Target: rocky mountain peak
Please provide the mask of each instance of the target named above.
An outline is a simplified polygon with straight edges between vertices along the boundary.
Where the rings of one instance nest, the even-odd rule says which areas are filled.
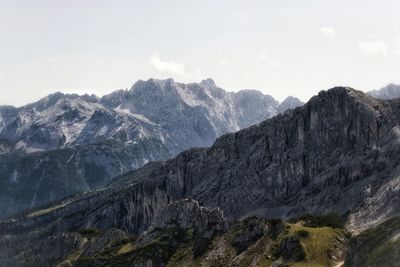
[[[7,140],[11,143],[11,148],[18,153],[28,154],[27,161],[20,158],[6,160],[12,163],[9,168],[3,168],[0,177],[6,177],[5,190],[10,197],[7,202],[0,203],[0,218],[2,211],[11,212],[14,208],[33,207],[82,190],[86,190],[103,185],[113,177],[141,166],[148,161],[165,159],[192,147],[208,147],[220,136],[260,122],[277,114],[277,102],[273,97],[254,90],[246,90],[235,93],[229,92],[217,86],[213,80],[207,79],[199,83],[180,83],[170,79],[162,80],[150,79],[146,81],[139,80],[128,90],[118,90],[99,99],[96,95],[85,95],[54,93],[34,103],[18,108],[0,107],[0,138]],[[11,196],[14,189],[23,191],[31,187],[36,188],[26,193],[24,199],[20,201]],[[66,177],[58,189],[49,185],[55,173],[61,173],[56,177]],[[27,169],[23,172],[18,171],[18,184],[14,183],[15,169]],[[51,159],[44,168],[44,159]],[[38,190],[47,186],[50,190]],[[49,154],[60,154],[49,158]],[[60,161],[68,162],[65,166]],[[74,180],[74,187],[69,183]],[[3,149],[6,153],[10,149]]]
[[[214,80],[210,78],[208,78],[206,79],[201,81],[200,84],[202,86],[210,88],[214,88],[217,87],[217,86]]]
[[[329,90],[319,92],[318,96],[315,96],[309,100],[311,105],[318,103],[325,102],[331,103],[331,105],[337,105],[341,108],[341,112],[348,112],[348,109],[346,107],[353,105],[357,105],[357,108],[365,108],[371,111],[377,110],[379,108],[383,109],[384,102],[369,95],[361,91],[348,87],[336,87]]]
[[[132,92],[136,90],[144,90],[152,88],[157,88],[161,90],[167,90],[171,88],[175,83],[174,79],[171,78],[167,79],[157,79],[151,78],[145,81],[141,80],[140,80],[135,83],[131,88],[130,91]]]

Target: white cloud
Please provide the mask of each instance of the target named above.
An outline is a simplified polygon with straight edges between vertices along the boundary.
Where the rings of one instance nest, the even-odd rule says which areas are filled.
[[[364,54],[368,56],[375,55],[387,55],[388,51],[388,47],[386,43],[380,40],[377,40],[373,41],[361,41],[358,43],[358,47]]]
[[[157,54],[156,54],[151,57],[150,62],[151,64],[157,71],[169,74],[179,75],[182,76],[186,76],[186,71],[185,73],[184,65],[181,63],[173,61],[165,61],[160,58]]]
[[[336,32],[334,28],[330,27],[321,27],[320,29],[320,33],[324,36],[330,39],[334,39],[336,35]]]

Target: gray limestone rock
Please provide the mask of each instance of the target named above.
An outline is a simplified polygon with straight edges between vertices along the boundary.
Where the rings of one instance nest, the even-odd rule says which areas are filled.
[[[231,93],[220,88],[210,79],[197,83],[184,84],[175,82],[171,79],[165,80],[150,80],[136,82],[130,90],[119,90],[100,98],[93,95],[83,95],[54,93],[34,103],[18,108],[7,106],[0,106],[0,186],[0,218],[24,209],[38,207],[73,194],[103,187],[114,177],[138,168],[150,161],[166,160],[189,148],[209,146],[221,135],[259,122],[276,114],[277,102],[272,97],[253,90]]]

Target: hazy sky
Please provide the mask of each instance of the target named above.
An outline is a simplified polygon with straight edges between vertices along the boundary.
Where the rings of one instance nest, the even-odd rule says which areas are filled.
[[[0,0],[0,104],[21,105],[35,100],[55,91],[104,94],[120,88],[128,88],[138,79],[173,77],[178,82],[197,82],[208,77],[213,78],[219,86],[231,91],[248,88],[259,89],[281,100],[288,95],[293,95],[305,100],[319,91],[338,85],[348,85],[364,91],[379,88],[389,83],[400,83],[400,0],[342,0],[338,1],[310,0],[261,0],[257,1],[213,0],[152,0],[142,1],[128,0]]]

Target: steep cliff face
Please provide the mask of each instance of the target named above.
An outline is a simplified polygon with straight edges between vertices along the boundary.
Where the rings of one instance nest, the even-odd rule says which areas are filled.
[[[18,108],[6,106],[0,107],[0,180],[1,187],[0,217],[28,208],[37,207],[73,194],[105,186],[114,177],[142,166],[149,161],[165,160],[188,148],[210,146],[218,136],[259,122],[276,114],[277,102],[271,97],[254,90],[232,93],[219,88],[210,78],[199,83],[184,84],[175,82],[171,79],[165,80],[151,79],[147,81],[138,81],[131,89],[116,91],[99,99],[93,95],[83,95],[54,93],[34,103]]]
[[[304,213],[325,213],[332,212],[343,215],[350,214],[350,225],[354,230],[366,227],[371,223],[398,211],[394,204],[398,191],[390,184],[395,183],[397,175],[398,149],[398,102],[386,102],[371,98],[360,92],[345,88],[336,88],[326,92],[322,92],[303,107],[271,119],[259,125],[219,138],[211,149],[189,151],[181,154],[175,160],[167,162],[147,176],[143,176],[144,182],[154,195],[164,183],[168,197],[175,198],[190,196],[205,205],[220,207],[227,216],[234,218],[255,214],[270,217],[278,217],[293,216]],[[133,173],[114,180],[114,184],[140,179]],[[371,208],[374,199],[389,204],[376,211]],[[385,192],[392,192],[393,198],[378,198]],[[149,183],[154,183],[154,189],[150,189]],[[132,189],[137,190],[141,183]]]
[[[2,222],[0,230],[3,234],[36,228],[42,225],[52,224],[61,231],[68,229],[94,226],[101,229],[117,228],[136,233],[143,232],[152,222],[156,213],[174,200],[190,197],[206,206],[219,207],[227,217],[235,219],[255,215],[272,218],[292,217],[306,213],[326,214],[333,213],[346,217],[349,229],[356,232],[372,226],[399,212],[396,200],[399,193],[397,184],[399,156],[399,128],[400,101],[379,101],[351,88],[335,88],[321,93],[305,105],[246,129],[220,137],[211,148],[192,149],[179,154],[175,159],[146,165],[142,168],[118,177],[104,190],[76,196],[40,210],[32,210],[21,214],[10,221]]]

